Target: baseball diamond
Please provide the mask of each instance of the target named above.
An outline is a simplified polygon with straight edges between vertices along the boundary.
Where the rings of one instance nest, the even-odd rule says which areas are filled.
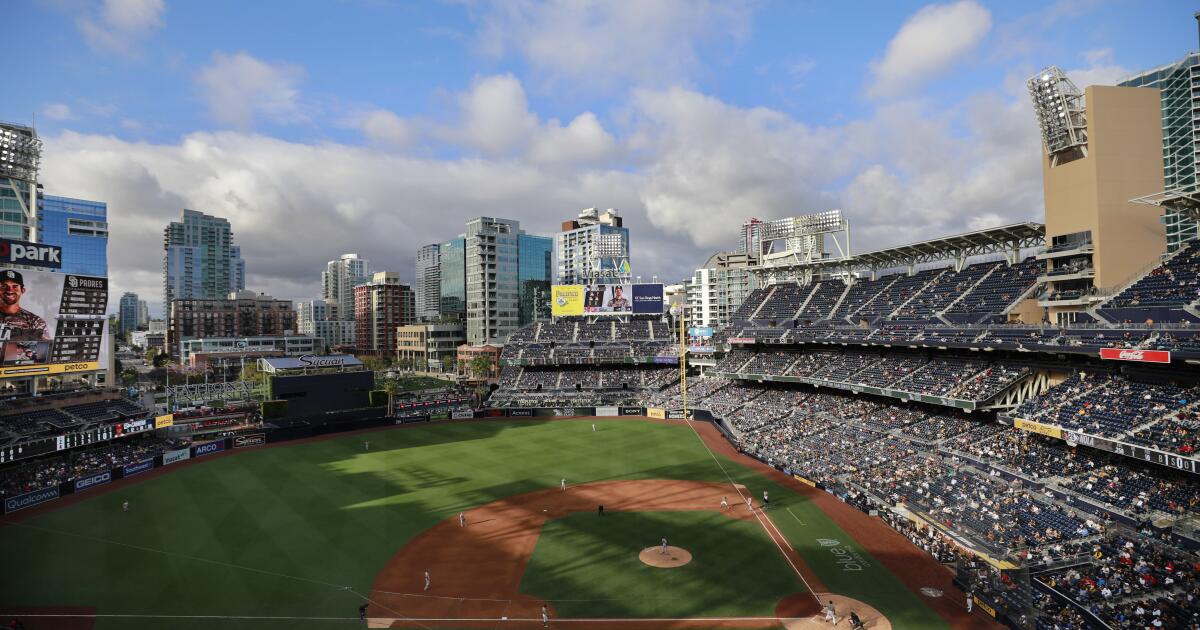
[[[900,628],[974,627],[955,597],[929,598],[919,592],[929,586],[957,594],[951,574],[882,522],[735,451],[712,425],[628,417],[549,420],[484,420],[370,430],[371,450],[363,451],[361,434],[332,436],[195,458],[5,516],[0,552],[22,571],[4,573],[0,613],[20,613],[27,627],[152,628],[208,628],[216,619],[227,628],[342,628],[364,602],[368,627],[537,627],[543,604],[555,622],[584,627],[704,628],[731,627],[775,628],[819,614],[818,598],[832,592]],[[643,547],[658,553],[662,535],[692,554],[692,562],[669,571],[645,565],[637,559]],[[766,490],[772,494],[772,511],[721,508],[722,498]],[[558,488],[562,476],[572,480],[566,492]],[[841,561],[842,553],[857,559],[853,567]]]

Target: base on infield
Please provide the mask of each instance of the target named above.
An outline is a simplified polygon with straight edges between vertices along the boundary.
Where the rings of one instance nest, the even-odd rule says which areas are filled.
[[[856,613],[868,630],[891,630],[892,626],[891,622],[876,609],[858,600],[839,595],[819,592],[818,596],[822,607],[826,606],[831,599],[834,603],[839,627],[843,625],[849,627],[848,619],[851,612]],[[831,627],[829,623],[825,620],[823,607],[821,613],[808,617],[791,619],[784,622],[784,627],[788,630],[812,630]],[[802,597],[811,601],[812,595],[803,593]]]
[[[688,551],[679,547],[671,546],[666,547],[666,554],[661,546],[655,546],[643,549],[639,554],[639,560],[648,566],[659,568],[675,568],[683,566],[692,561],[692,554]]]

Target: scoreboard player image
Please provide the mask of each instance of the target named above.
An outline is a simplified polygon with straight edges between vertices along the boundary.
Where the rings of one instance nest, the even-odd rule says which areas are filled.
[[[11,341],[34,341],[51,340],[46,321],[43,317],[21,306],[21,302],[27,292],[23,274],[17,270],[7,269],[0,273],[0,340]]]
[[[3,353],[0,359],[0,365],[8,366],[42,364],[47,363],[49,359],[50,341],[11,341],[3,344]]]
[[[584,310],[589,313],[628,313],[633,311],[632,303],[626,294],[628,287],[624,285],[595,285],[586,287],[585,293]]]

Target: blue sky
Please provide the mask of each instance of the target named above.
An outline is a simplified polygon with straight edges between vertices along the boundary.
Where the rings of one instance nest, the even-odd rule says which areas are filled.
[[[1182,2],[848,2],[444,2],[171,2],[162,0],[17,2],[6,5],[10,50],[19,50],[21,87],[0,99],[0,119],[36,124],[46,143],[42,178],[48,193],[109,201],[111,273],[116,290],[134,290],[157,302],[161,228],[185,206],[231,217],[248,265],[250,287],[293,299],[315,295],[322,262],[353,250],[411,279],[415,247],[456,235],[467,217],[483,214],[519,218],[529,232],[548,234],[584,206],[619,207],[632,227],[635,274],[680,280],[715,250],[732,247],[740,221],[842,208],[851,220],[858,251],[1017,220],[1041,219],[1038,140],[1021,81],[1046,65],[1060,65],[1083,87],[1177,60],[1198,46],[1193,8]]]

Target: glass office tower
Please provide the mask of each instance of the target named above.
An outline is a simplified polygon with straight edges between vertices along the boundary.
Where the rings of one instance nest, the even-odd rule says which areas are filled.
[[[518,325],[523,326],[533,322],[550,319],[550,289],[552,280],[553,238],[524,234],[518,236],[518,286],[519,292]]]
[[[107,277],[107,251],[108,225],[106,220],[107,210],[105,203],[50,195],[44,195],[39,220],[40,242],[62,247],[62,273]]]
[[[465,249],[465,239],[459,238],[439,244],[439,317],[444,318],[465,319],[466,313]]]

